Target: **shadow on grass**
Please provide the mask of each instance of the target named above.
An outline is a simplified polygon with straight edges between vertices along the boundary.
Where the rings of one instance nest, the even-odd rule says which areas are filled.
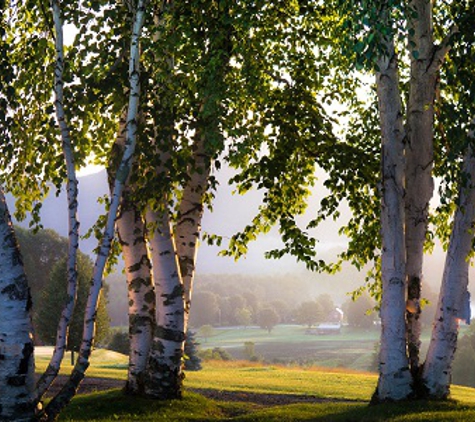
[[[249,402],[215,401],[194,393],[186,392],[183,401],[159,401],[124,395],[121,390],[110,390],[105,392],[96,393],[76,397],[59,419],[63,421],[119,421],[123,422],[134,421],[222,421],[226,420],[245,421],[273,421],[277,422],[292,421],[368,422],[385,421],[401,422],[406,421],[468,421],[475,420],[475,407],[459,404],[455,401],[439,402],[419,401],[371,406],[361,403],[338,402],[316,403],[304,403],[264,407]]]

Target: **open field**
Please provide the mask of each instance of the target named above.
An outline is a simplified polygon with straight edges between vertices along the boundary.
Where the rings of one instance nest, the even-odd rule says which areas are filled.
[[[377,379],[375,374],[340,369],[288,367],[238,361],[228,362],[212,362],[206,362],[202,371],[188,372],[185,382],[186,390],[184,400],[161,402],[124,396],[118,389],[77,396],[61,416],[61,421],[125,421],[222,421],[226,420],[241,421],[363,421],[367,422],[386,421],[396,422],[411,421],[475,421],[475,389],[453,386],[453,400],[441,403],[420,401],[374,406],[368,406]],[[126,375],[126,356],[104,350],[96,350],[87,376],[124,379]],[[40,348],[37,354],[38,367],[44,366],[49,350]],[[195,392],[200,390],[213,400]],[[256,397],[267,398],[264,402]],[[70,370],[67,364],[64,373]]]
[[[244,342],[251,342],[255,343],[255,354],[268,363],[296,364],[301,366],[312,365],[331,367],[342,367],[365,371],[370,369],[376,345],[379,341],[380,332],[377,328],[370,330],[360,330],[343,327],[341,334],[321,335],[306,335],[306,327],[299,325],[277,325],[270,334],[265,330],[258,328],[216,328],[212,337],[205,339],[198,335],[197,339],[203,349],[219,347],[224,349],[237,359],[245,359],[249,357],[245,355]],[[429,333],[425,332],[423,338],[424,342],[428,338]]]
[[[221,421],[227,420],[240,421],[391,421],[466,421],[475,420],[475,389],[453,387],[453,400],[442,403],[419,401],[400,404],[388,404],[376,406],[367,406],[375,385],[376,375],[366,373],[346,373],[340,370],[289,368],[239,362],[208,362],[202,371],[188,373],[185,382],[187,389],[183,400],[178,402],[162,402],[123,396],[119,389],[76,397],[59,420],[68,421]],[[286,395],[307,398],[302,402],[279,404],[279,399]],[[263,404],[253,398],[258,394],[276,398],[272,405]],[[214,392],[214,399],[207,398],[190,390],[203,389]],[[96,369],[94,365],[91,369],[91,375],[97,375]]]

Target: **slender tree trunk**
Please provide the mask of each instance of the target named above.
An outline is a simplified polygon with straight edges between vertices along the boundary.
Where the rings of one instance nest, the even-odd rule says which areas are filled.
[[[0,187],[0,326],[0,421],[31,421],[35,414],[34,385],[34,348],[32,338],[32,328],[30,312],[31,299],[21,255],[18,246],[2,188]]]
[[[161,399],[174,399],[182,397],[184,343],[185,339],[184,306],[184,291],[178,262],[167,210],[153,211],[149,209],[146,214],[146,222],[154,229],[149,238],[152,261],[153,276],[157,301],[156,325],[152,345],[149,356],[145,394],[150,397]]]
[[[473,248],[475,213],[475,159],[473,148],[469,147],[465,158],[458,205],[454,218],[454,222],[447,254],[438,304],[430,343],[426,360],[423,369],[423,381],[428,394],[431,398],[442,399],[447,398],[450,392],[451,375],[452,371],[451,367],[457,345],[458,329],[460,320],[470,321],[470,295],[468,291],[468,274],[470,262],[469,256]]]
[[[405,255],[404,232],[404,189],[403,185],[404,173],[404,129],[402,119],[402,106],[398,84],[398,60],[392,39],[386,42],[386,55],[378,61],[379,70],[376,75],[377,89],[382,136],[382,197],[381,217],[382,233],[382,287],[381,318],[382,327],[380,357],[380,371],[377,388],[373,398],[374,402],[405,399],[412,394],[411,379],[406,351],[405,320]]]
[[[204,209],[204,195],[208,188],[208,180],[211,168],[211,161],[209,156],[206,151],[204,136],[198,135],[195,139],[193,150],[193,164],[189,175],[190,178],[184,189],[182,199],[180,203],[175,235],[177,252],[179,260],[181,275],[184,288],[185,308],[185,333],[187,327],[191,301],[193,281],[195,273],[197,254],[201,229],[201,225]]]
[[[123,189],[131,169],[136,142],[137,120],[140,92],[140,53],[139,45],[145,12],[145,0],[139,0],[137,6],[133,22],[129,68],[130,92],[127,119],[127,136],[125,150],[120,165],[116,174],[114,186],[109,208],[105,230],[94,268],[92,281],[85,313],[83,337],[77,361],[69,380],[62,389],[51,401],[46,408],[45,415],[48,420],[54,420],[62,409],[67,405],[75,394],[80,383],[83,379],[89,364],[89,359],[92,349],[94,335],[96,310],[101,290],[104,270],[114,236],[115,223]]]
[[[125,264],[125,271],[128,289],[129,341],[130,339],[128,374],[126,391],[131,394],[140,394],[143,390],[143,373],[146,369],[155,320],[155,296],[153,283],[151,275],[151,265],[145,235],[145,225],[140,211],[134,204],[132,199],[133,189],[129,181],[123,192],[119,214],[116,221],[117,233]],[[109,162],[108,172],[110,188],[113,189],[113,184],[117,167],[117,162],[123,154],[125,143],[125,123],[126,115],[121,120],[118,133]]]
[[[194,139],[192,163],[189,167],[189,180],[184,189],[182,200],[180,204],[176,229],[176,239],[177,251],[180,261],[180,268],[185,291],[185,330],[188,323],[199,240],[204,209],[204,203],[205,195],[209,188],[209,178],[211,170],[213,155],[219,152],[219,147],[210,147],[222,136],[220,127],[221,103],[225,95],[225,79],[228,69],[230,56],[232,49],[232,38],[233,28],[229,8],[223,8],[220,16],[213,18],[217,21],[210,25],[211,29],[210,42],[207,52],[202,53],[207,55],[207,63],[208,71],[202,82],[205,87],[201,107],[198,113],[198,128]],[[219,35],[213,36],[214,31],[219,31]]]
[[[64,84],[63,77],[64,62],[63,43],[63,28],[62,11],[59,4],[56,0],[51,1],[55,26],[56,61],[54,86],[56,114],[61,133],[62,143],[62,148],[67,170],[68,226],[69,234],[68,259],[67,264],[68,284],[67,291],[68,299],[61,315],[58,327],[55,346],[52,358],[46,370],[38,381],[36,394],[38,402],[58,374],[67,344],[68,332],[69,325],[73,314],[76,301],[77,289],[77,252],[79,244],[79,223],[77,218],[78,200],[78,181],[76,177],[75,164],[69,127],[67,123],[63,105],[64,100],[63,89]]]
[[[449,49],[448,39],[436,48],[433,41],[432,2],[424,0],[411,0],[408,5],[409,39],[408,47],[411,60],[411,72],[409,96],[407,110],[406,141],[405,225],[407,298],[407,339],[410,365],[413,376],[418,379],[421,340],[420,305],[422,280],[423,252],[428,223],[429,203],[433,195],[434,184],[432,179],[434,126],[434,105],[440,68]]]

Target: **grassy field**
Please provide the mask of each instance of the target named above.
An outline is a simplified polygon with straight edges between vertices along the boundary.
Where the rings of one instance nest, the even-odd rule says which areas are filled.
[[[341,334],[325,335],[306,335],[306,327],[298,325],[278,325],[270,333],[259,328],[249,328],[245,329],[225,328],[215,329],[213,336],[207,339],[197,336],[202,348],[209,348],[220,347],[224,349],[237,359],[244,359],[249,357],[245,355],[244,342],[251,342],[255,343],[255,352],[257,356],[269,363],[292,363],[300,365],[314,365],[332,367],[344,367],[357,370],[366,370],[370,368],[376,344],[379,340],[379,333],[378,329],[370,330],[357,330],[344,327]]]
[[[370,373],[324,368],[292,368],[273,365],[235,361],[231,362],[207,362],[202,371],[188,373],[185,382],[186,392],[183,400],[162,402],[123,396],[119,389],[76,397],[59,419],[63,421],[213,421],[231,420],[236,421],[369,421],[475,421],[475,389],[453,386],[453,400],[442,403],[433,403],[425,401],[417,401],[401,404],[388,404],[376,406],[367,406],[376,383],[376,376]],[[269,395],[299,395],[310,396],[310,401],[305,403],[265,406],[248,401],[210,400],[189,390],[203,388],[214,390],[218,396],[230,391],[234,392],[234,397],[244,397],[251,392]],[[105,376],[124,379],[126,372],[126,356],[104,350],[96,350],[88,376]],[[45,364],[48,350],[40,351],[36,357],[40,367]]]

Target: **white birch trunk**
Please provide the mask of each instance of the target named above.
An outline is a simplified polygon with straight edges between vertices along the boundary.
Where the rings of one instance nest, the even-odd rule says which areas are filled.
[[[378,60],[379,71],[376,76],[382,137],[382,205],[381,209],[382,243],[382,289],[381,318],[382,326],[380,356],[380,370],[377,388],[373,400],[377,402],[406,399],[412,392],[411,379],[406,352],[405,327],[405,255],[404,232],[404,151],[403,147],[404,131],[402,120],[401,100],[398,85],[398,63],[392,40],[386,42],[387,56]]]
[[[146,222],[154,229],[149,238],[152,261],[153,278],[155,285],[155,292],[157,300],[157,306],[156,325],[152,345],[149,356],[145,394],[150,397],[161,399],[168,399],[181,398],[182,394],[183,372],[183,362],[185,335],[184,316],[184,291],[174,242],[167,210],[158,212],[148,209],[146,215]]]
[[[193,165],[189,174],[190,178],[184,189],[182,199],[180,203],[175,235],[177,252],[179,259],[181,275],[184,287],[185,307],[185,333],[187,327],[191,301],[193,282],[195,274],[196,262],[200,236],[202,219],[204,210],[204,195],[208,188],[208,183],[211,167],[211,160],[205,149],[205,140],[204,136],[197,134],[193,148]]]
[[[126,276],[128,288],[129,338],[130,342],[128,374],[126,392],[133,394],[142,393],[144,388],[143,384],[144,372],[146,368],[151,345],[155,320],[155,295],[151,272],[151,265],[145,240],[145,227],[140,211],[128,200],[128,195],[124,192],[120,214],[117,224],[118,235],[121,246],[126,269]]]
[[[145,371],[152,339],[155,316],[155,296],[153,282],[151,276],[151,265],[146,240],[145,225],[141,213],[132,201],[131,197],[133,189],[129,181],[124,189],[121,202],[119,214],[116,221],[117,234],[125,265],[125,270],[128,292],[129,337],[130,343],[128,373],[126,391],[131,394],[140,394],[143,390],[143,372]],[[118,133],[109,162],[108,172],[110,188],[113,189],[113,182],[118,160],[123,153],[125,142],[125,115],[121,120]]]
[[[430,343],[423,369],[423,382],[428,394],[432,398],[440,399],[447,398],[450,392],[452,364],[457,344],[458,330],[460,320],[470,321],[470,296],[468,290],[469,255],[472,251],[474,235],[473,229],[475,221],[475,160],[473,148],[469,147],[464,162],[464,172],[467,177],[465,184],[461,182],[459,201],[454,220],[449,246],[447,253],[439,299]]]
[[[2,188],[0,187],[0,324],[0,421],[31,421],[35,414],[34,385],[34,348],[32,338],[32,327],[30,313],[31,302],[30,293],[19,248],[14,234],[13,227]]]
[[[73,315],[77,292],[77,252],[79,244],[79,223],[77,217],[78,201],[78,181],[76,177],[75,164],[71,142],[70,131],[66,119],[63,104],[64,99],[63,90],[64,83],[63,78],[64,61],[63,42],[63,21],[61,16],[62,12],[59,3],[55,0],[51,1],[55,28],[55,37],[56,57],[54,87],[56,114],[61,133],[62,147],[67,170],[68,227],[69,235],[67,270],[68,277],[67,282],[67,291],[68,299],[65,307],[62,311],[58,327],[54,351],[50,362],[46,370],[42,375],[37,384],[36,399],[40,400],[58,374],[67,344],[69,324]]]
[[[110,251],[112,241],[114,237],[115,223],[123,189],[131,169],[136,142],[137,120],[140,92],[140,51],[139,44],[145,13],[145,0],[139,0],[134,18],[131,41],[129,65],[129,76],[130,86],[129,103],[127,117],[127,138],[124,153],[120,165],[116,174],[115,181],[103,237],[96,260],[84,318],[84,324],[83,337],[77,361],[69,380],[58,394],[51,400],[46,409],[46,417],[50,420],[54,420],[59,413],[70,401],[75,394],[80,383],[83,379],[89,364],[89,358],[92,350],[95,326],[96,311],[101,291],[104,268]]]
[[[429,203],[433,195],[434,184],[432,179],[434,126],[434,105],[440,68],[450,47],[449,39],[452,34],[437,48],[433,41],[432,3],[425,0],[410,0],[408,9],[417,13],[417,18],[409,11],[408,18],[410,31],[409,42],[409,54],[411,58],[411,72],[409,96],[407,109],[406,144],[405,222],[406,226],[406,277],[408,290],[407,303],[407,336],[410,365],[413,376],[417,379],[419,375],[419,358],[421,341],[420,304],[422,280],[423,251],[428,224]]]

